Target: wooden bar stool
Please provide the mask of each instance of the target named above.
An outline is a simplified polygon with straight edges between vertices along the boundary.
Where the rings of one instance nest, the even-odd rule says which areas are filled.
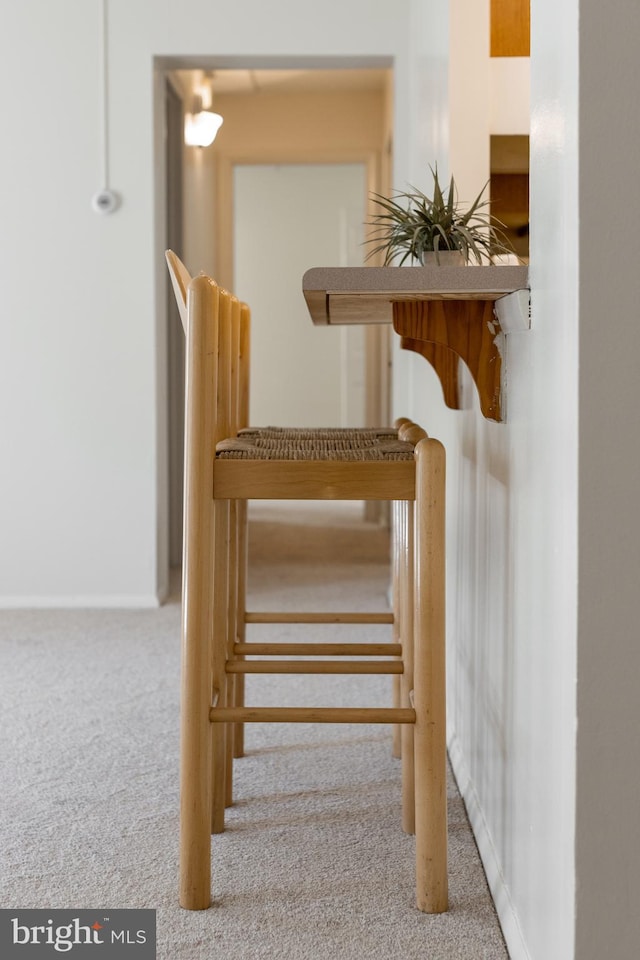
[[[354,445],[366,446],[399,439],[399,427],[403,438],[415,443],[424,434],[409,419],[401,418],[394,427],[370,428],[312,427],[249,427],[250,312],[247,305],[230,298],[231,333],[226,358],[231,370],[229,416],[226,432],[243,440],[248,449],[268,447],[274,451],[283,443],[294,443],[297,448],[351,449]],[[284,622],[271,613],[266,617],[258,611],[246,612],[247,528],[247,501],[236,500],[231,503],[231,527],[233,534],[230,546],[229,575],[229,590],[235,597],[235,611],[230,603],[238,643],[244,643],[246,623]],[[166,260],[184,331],[187,327],[187,290],[192,278],[186,267],[173,251],[167,250]],[[376,615],[375,623],[394,623],[394,641],[400,642],[399,582],[396,558],[402,555],[394,548],[392,597],[394,612]],[[237,759],[244,754],[244,723],[234,724],[231,752]],[[234,701],[238,707],[244,703],[244,674],[239,674],[233,679]],[[393,677],[394,704],[399,706],[401,694],[400,675]],[[400,756],[400,729],[397,725],[394,729],[393,750],[395,756]],[[230,772],[227,781],[227,805],[232,804],[232,777]],[[323,622],[340,622],[337,614],[322,614]],[[363,615],[350,614],[351,623],[364,623]],[[403,822],[412,822],[412,814],[403,817]],[[392,525],[392,540],[395,544],[395,521]],[[289,613],[287,620],[293,622]]]
[[[447,910],[447,847],[444,643],[444,449],[412,424],[401,428],[419,441],[363,434],[330,438],[329,432],[274,430],[274,435],[240,428],[238,372],[241,315],[248,310],[204,275],[188,282],[186,308],[185,508],[184,513],[181,729],[181,860],[180,903],[188,909],[203,909],[210,905],[211,855],[210,834],[224,829],[224,809],[230,798],[232,739],[236,725],[248,722],[387,723],[403,725],[403,826],[416,828],[416,905],[427,913]],[[409,636],[401,622],[400,641],[392,644],[250,644],[243,635],[245,622],[257,622],[243,611],[242,554],[245,548],[239,512],[249,499],[387,500],[396,502],[399,532],[394,549],[398,598],[412,631]],[[250,707],[238,695],[236,681],[249,673],[388,674],[401,677],[402,702],[396,707]],[[337,622],[334,614],[268,615],[303,622]],[[341,614],[341,622],[378,622],[376,615]]]

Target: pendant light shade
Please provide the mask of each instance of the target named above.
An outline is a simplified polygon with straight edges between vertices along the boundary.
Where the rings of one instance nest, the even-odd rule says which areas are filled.
[[[222,116],[210,110],[203,109],[201,98],[195,97],[192,112],[186,114],[184,137],[186,145],[205,147],[212,144],[223,121]]]

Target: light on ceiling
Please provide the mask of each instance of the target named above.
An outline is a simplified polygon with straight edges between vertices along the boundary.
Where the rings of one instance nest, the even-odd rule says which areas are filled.
[[[184,136],[186,145],[204,147],[210,145],[214,141],[218,131],[223,122],[222,116],[208,109],[203,109],[202,99],[198,97],[194,101],[192,112],[185,114],[185,129]]]

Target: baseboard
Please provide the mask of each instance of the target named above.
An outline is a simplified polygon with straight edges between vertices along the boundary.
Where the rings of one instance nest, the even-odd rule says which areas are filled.
[[[449,757],[459,791],[463,799],[482,862],[489,887],[511,960],[531,960],[530,956],[513,902],[503,874],[501,864],[483,810],[457,737],[453,734],[449,738]]]
[[[157,609],[163,601],[161,597],[146,594],[144,595],[87,595],[25,596],[0,596],[0,610],[55,609]]]

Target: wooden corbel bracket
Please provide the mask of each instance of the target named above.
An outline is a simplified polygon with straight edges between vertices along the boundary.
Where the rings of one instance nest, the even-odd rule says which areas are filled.
[[[402,349],[410,350],[419,354],[427,360],[437,373],[442,387],[444,400],[447,407],[456,410],[461,409],[460,403],[458,369],[459,355],[449,348],[433,342],[401,336],[400,343]]]
[[[494,300],[413,300],[393,301],[393,329],[400,335],[402,347],[419,353],[433,366],[440,380],[446,405],[459,410],[458,385],[458,357],[465,362],[477,387],[481,411],[486,418],[498,422],[503,421],[502,398],[502,357],[504,349],[504,336],[494,312]]]

